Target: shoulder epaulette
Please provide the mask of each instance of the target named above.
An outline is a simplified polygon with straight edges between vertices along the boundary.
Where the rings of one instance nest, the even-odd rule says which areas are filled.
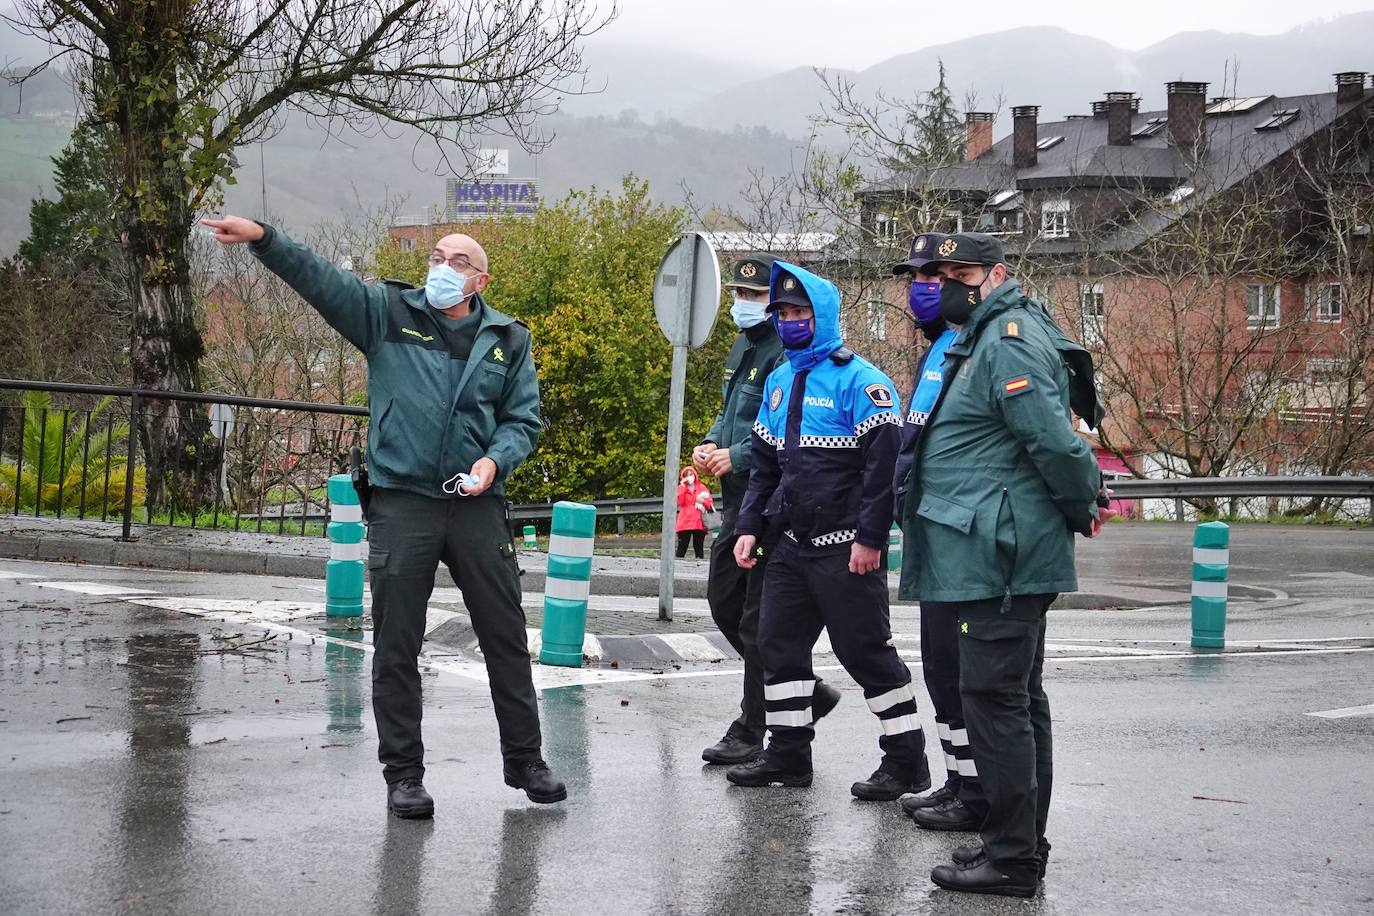
[[[835,350],[829,355],[829,359],[837,365],[845,365],[852,361],[855,356],[854,352],[845,347],[840,347]]]

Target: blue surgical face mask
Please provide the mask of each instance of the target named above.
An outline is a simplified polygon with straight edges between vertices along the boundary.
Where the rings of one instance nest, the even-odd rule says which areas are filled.
[[[440,264],[430,268],[427,278],[425,289],[427,302],[435,309],[444,310],[451,308],[461,303],[473,293],[465,291],[468,277],[445,264]]]
[[[932,323],[941,317],[939,306],[941,284],[938,280],[932,281],[922,279],[911,282],[909,292],[909,307],[919,325],[926,325]]]
[[[779,336],[785,348],[792,349],[801,349],[805,347],[812,341],[814,334],[814,317],[790,321],[783,320],[775,314],[773,319]]]
[[[755,326],[766,319],[766,302],[752,301],[735,298],[731,306],[731,317],[738,328],[745,329]]]

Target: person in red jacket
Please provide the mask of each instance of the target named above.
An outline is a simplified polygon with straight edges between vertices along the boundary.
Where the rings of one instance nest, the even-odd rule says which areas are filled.
[[[676,497],[678,510],[676,529],[677,536],[676,557],[685,558],[688,544],[692,544],[697,559],[703,559],[706,526],[703,519],[703,512],[714,509],[712,497],[708,489],[698,480],[694,469],[690,466],[683,469]]]

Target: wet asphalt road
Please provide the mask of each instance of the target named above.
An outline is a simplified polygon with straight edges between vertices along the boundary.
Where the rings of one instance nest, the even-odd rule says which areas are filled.
[[[312,639],[317,622],[233,653],[224,648],[271,635],[123,600],[36,585],[57,580],[181,595],[320,599],[299,581],[0,561],[0,570],[30,575],[0,583],[0,913],[1176,913],[1369,913],[1374,904],[1374,715],[1319,719],[1307,713],[1374,703],[1374,577],[1311,578],[1301,566],[1272,575],[1292,600],[1235,606],[1228,634],[1236,647],[1265,643],[1269,651],[1197,657],[1187,647],[1184,609],[1055,613],[1046,682],[1054,709],[1057,769],[1050,835],[1055,850],[1042,894],[1029,901],[961,897],[932,887],[927,872],[970,835],[919,833],[893,804],[855,802],[847,787],[876,764],[876,727],[855,685],[841,672],[828,673],[846,698],[821,727],[811,790],[741,790],[699,761],[699,750],[722,732],[737,698],[737,673],[707,664],[654,679],[642,672],[601,672],[624,680],[543,690],[546,757],[570,785],[568,803],[538,807],[501,783],[495,726],[484,684],[457,669],[434,668],[426,678],[427,781],[439,808],[432,824],[387,818],[370,714],[366,653],[349,642]],[[934,729],[925,695],[919,692],[926,727]]]

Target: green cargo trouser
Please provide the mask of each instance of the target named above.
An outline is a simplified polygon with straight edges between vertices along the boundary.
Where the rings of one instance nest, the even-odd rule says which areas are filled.
[[[388,784],[407,777],[424,778],[421,681],[417,663],[424,637],[427,608],[438,564],[443,561],[463,595],[487,668],[504,761],[512,764],[540,758],[541,737],[515,551],[506,519],[504,500],[493,495],[440,500],[401,490],[376,488],[368,511],[369,571],[372,595],[373,639],[373,706],[379,738],[379,755]]]

